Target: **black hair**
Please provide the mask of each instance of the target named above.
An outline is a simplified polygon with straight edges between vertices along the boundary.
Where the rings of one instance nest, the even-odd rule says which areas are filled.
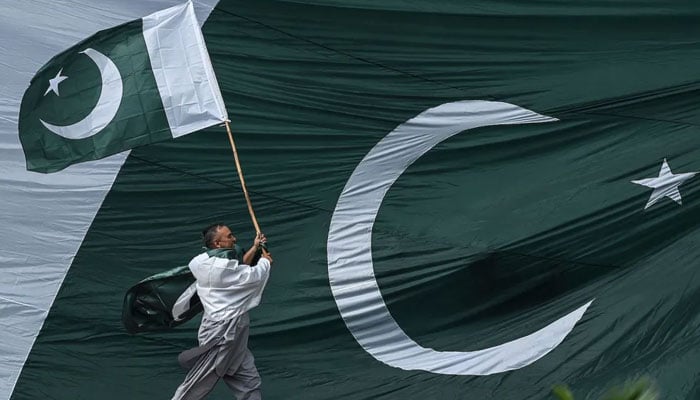
[[[213,243],[217,233],[220,228],[226,226],[222,223],[217,223],[210,225],[203,230],[202,231],[202,238],[204,247],[209,248],[209,249],[213,248]]]

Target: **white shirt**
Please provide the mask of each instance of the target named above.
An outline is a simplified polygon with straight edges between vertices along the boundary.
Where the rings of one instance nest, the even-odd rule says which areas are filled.
[[[188,265],[196,280],[196,291],[203,305],[205,317],[215,321],[227,320],[238,316],[257,306],[260,302],[263,290],[268,280],[271,266],[268,259],[261,257],[256,266],[241,264],[236,260],[210,256],[205,252],[193,258]]]

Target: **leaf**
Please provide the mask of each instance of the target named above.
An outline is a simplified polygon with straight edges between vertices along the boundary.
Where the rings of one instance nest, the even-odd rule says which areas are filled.
[[[552,391],[555,396],[560,400],[574,400],[573,394],[572,393],[569,388],[565,385],[557,385],[553,387]]]

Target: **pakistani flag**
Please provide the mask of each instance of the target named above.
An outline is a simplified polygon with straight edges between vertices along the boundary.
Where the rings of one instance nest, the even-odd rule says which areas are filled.
[[[193,4],[223,95],[232,115],[249,191],[275,261],[261,305],[251,311],[251,345],[266,399],[408,399],[547,400],[553,386],[565,382],[582,398],[598,399],[606,388],[641,374],[656,380],[664,399],[700,399],[700,83],[700,3],[649,0],[642,2],[349,1],[211,0]],[[25,172],[16,123],[19,101],[32,73],[64,47],[56,30],[75,18],[104,23],[83,35],[156,11],[137,1],[95,7],[57,2],[29,12],[23,2],[3,7],[0,29],[9,23],[23,47],[52,53],[22,57],[19,48],[0,54],[2,75],[14,76],[13,103],[1,108],[2,149],[0,182],[3,216],[0,286],[0,393],[3,399],[168,399],[185,376],[175,357],[196,343],[199,316],[169,330],[129,334],[121,323],[124,295],[135,285],[185,263],[200,251],[200,229],[217,221],[229,224],[242,247],[250,246],[254,236],[225,136],[218,128],[138,147],[129,153],[72,166],[49,176]],[[42,97],[62,67],[59,95],[50,90],[44,100],[58,103],[81,74],[56,64],[36,91]],[[65,121],[43,108],[36,110],[36,124],[69,125],[89,111]],[[76,53],[77,62],[98,75],[89,55]],[[232,398],[226,385],[218,385],[210,398]],[[96,104],[100,91],[83,91]]]
[[[26,157],[27,169],[40,172],[54,172],[74,163],[102,158],[121,151],[187,134],[227,120],[227,114],[191,1],[116,27],[101,31],[54,57],[37,72],[23,98],[20,110],[19,133]]]

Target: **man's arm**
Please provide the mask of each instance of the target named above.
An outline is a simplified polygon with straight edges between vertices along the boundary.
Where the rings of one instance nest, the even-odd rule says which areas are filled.
[[[237,287],[249,287],[261,285],[259,290],[262,290],[269,276],[273,260],[269,253],[266,253],[261,256],[256,265],[245,268],[239,269],[234,284]]]
[[[266,243],[266,236],[262,233],[257,233],[256,237],[255,237],[253,246],[243,255],[243,264],[249,265],[253,265],[253,262],[256,256],[261,249],[262,244]]]

